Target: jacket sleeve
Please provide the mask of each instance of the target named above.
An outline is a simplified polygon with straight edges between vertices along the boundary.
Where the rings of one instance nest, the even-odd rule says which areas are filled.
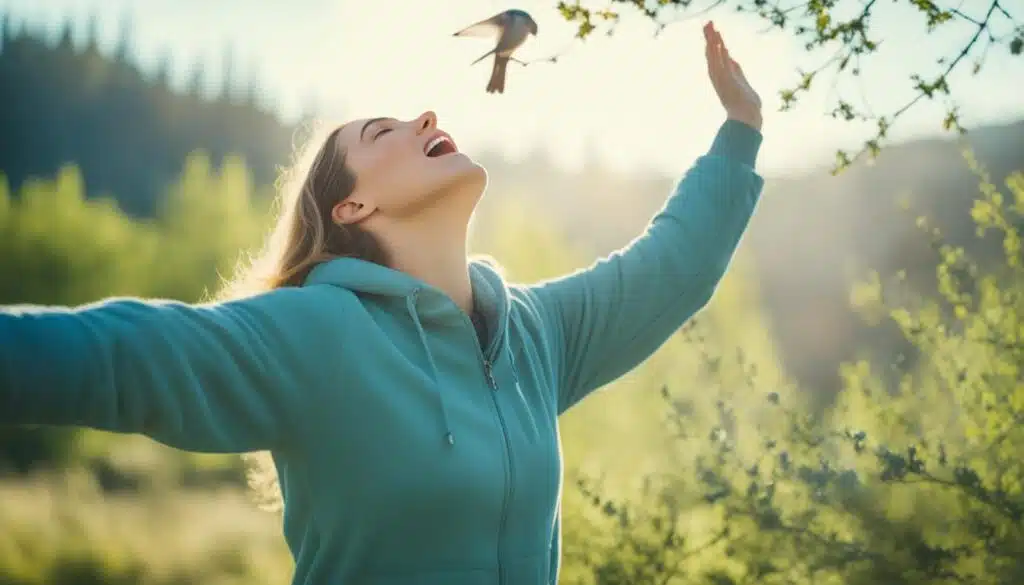
[[[738,121],[728,120],[721,126],[708,153],[697,160],[644,233],[625,248],[575,274],[528,287],[556,353],[554,360],[558,374],[557,405],[559,415],[597,389],[631,370],[652,355],[666,340],[709,301],[726,270],[753,213],[764,181],[753,169],[762,138],[760,132]]]
[[[300,306],[294,289],[221,304],[191,305],[176,302],[114,299],[73,309],[35,306],[0,307],[0,424],[74,425],[122,433],[141,433],[176,448],[208,452],[238,452],[280,448],[289,428],[294,429],[302,400],[297,385],[303,353],[296,348],[295,319]]]

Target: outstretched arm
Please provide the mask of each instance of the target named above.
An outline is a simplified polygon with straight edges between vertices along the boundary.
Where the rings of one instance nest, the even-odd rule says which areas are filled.
[[[116,432],[141,433],[174,447],[205,452],[241,452],[281,447],[290,430],[301,428],[296,422],[302,403],[302,345],[294,321],[306,320],[309,302],[300,290],[284,290],[223,304],[194,306],[176,302],[115,299],[75,309],[48,307],[0,308],[0,424],[34,424],[83,426]]]
[[[556,364],[560,364],[557,397],[559,415],[590,393],[629,371],[647,358],[710,299],[727,268],[754,211],[764,182],[754,169],[761,138],[760,101],[726,51],[718,33],[709,26],[705,28],[709,74],[728,115],[708,153],[700,158],[684,177],[662,210],[655,217],[644,234],[623,250],[575,274],[527,288],[552,338]]]

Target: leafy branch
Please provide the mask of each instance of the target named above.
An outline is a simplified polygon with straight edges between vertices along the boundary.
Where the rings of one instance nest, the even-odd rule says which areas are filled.
[[[566,21],[577,24],[576,37],[581,40],[600,30],[611,36],[622,17],[617,5],[632,10],[654,22],[656,35],[673,24],[704,16],[714,10],[730,5],[738,12],[753,13],[767,22],[767,28],[785,31],[802,40],[806,51],[825,50],[829,56],[818,66],[808,71],[797,70],[798,82],[780,91],[783,111],[790,111],[820,78],[831,75],[834,86],[844,76],[861,78],[865,57],[877,53],[883,41],[876,37],[874,19],[877,0],[800,0],[786,4],[779,0],[713,0],[698,9],[695,0],[609,0],[608,8],[586,8],[578,0],[574,2],[558,1],[557,8]],[[860,106],[838,96],[827,115],[846,121],[874,122],[874,134],[856,151],[838,150],[832,172],[838,173],[863,156],[877,157],[892,128],[903,115],[924,100],[945,99],[946,107],[941,124],[944,130],[964,133],[959,110],[951,96],[950,77],[970,62],[972,75],[981,72],[992,46],[1001,46],[1014,55],[1024,54],[1024,27],[1005,5],[1006,0],[991,0],[982,15],[971,15],[961,6],[943,6],[932,0],[896,0],[917,9],[929,33],[953,23],[966,24],[973,30],[969,40],[936,58],[937,72],[914,72],[910,77],[913,94],[906,102],[890,111],[879,114],[872,111],[863,95]],[[839,17],[839,7],[848,12],[850,6],[857,6],[852,16]]]

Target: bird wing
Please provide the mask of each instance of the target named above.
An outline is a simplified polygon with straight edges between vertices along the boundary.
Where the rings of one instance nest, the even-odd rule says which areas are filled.
[[[504,26],[505,17],[505,13],[503,12],[473,24],[461,30],[454,33],[453,36],[493,37],[500,35]]]

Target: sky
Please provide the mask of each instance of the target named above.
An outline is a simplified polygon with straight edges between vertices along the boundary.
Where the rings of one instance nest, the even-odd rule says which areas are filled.
[[[226,50],[231,52],[237,76],[259,79],[266,104],[292,120],[311,102],[327,118],[338,121],[381,114],[410,119],[431,108],[463,151],[496,150],[513,159],[538,149],[571,168],[590,153],[612,168],[681,172],[706,149],[725,115],[706,77],[700,19],[678,21],[656,38],[651,23],[624,6],[624,19],[614,36],[595,35],[583,43],[572,38],[576,28],[559,17],[555,0],[522,0],[514,5],[532,12],[540,32],[523,47],[519,57],[528,61],[560,54],[558,63],[535,62],[526,67],[511,65],[505,95],[485,93],[490,63],[469,64],[490,48],[488,39],[452,37],[453,31],[513,5],[494,0],[291,0],[0,0],[0,10],[55,36],[69,19],[79,40],[84,38],[89,15],[97,15],[101,46],[112,50],[126,21],[131,23],[130,46],[142,68],[152,69],[163,54],[170,54],[174,80],[183,86],[194,63],[203,61],[211,91],[217,88]],[[798,68],[812,68],[823,57],[806,53],[798,40],[784,33],[770,32],[760,18],[719,9],[709,13],[765,104],[764,141],[758,165],[765,174],[782,175],[831,164],[836,148],[855,146],[871,136],[870,128],[833,120],[825,114],[837,95],[881,113],[901,106],[911,95],[910,73],[939,71],[935,56],[959,48],[972,31],[962,25],[929,36],[920,17],[902,1],[878,4],[877,21],[883,50],[865,63],[863,77],[837,86],[827,78],[791,112],[779,112],[778,90],[793,86]],[[966,69],[954,78],[955,96],[967,125],[998,123],[1024,117],[1024,57],[1011,57],[1005,49],[993,49],[981,74],[971,77]],[[897,139],[941,134],[942,102],[915,107],[891,133]],[[976,14],[989,0],[960,0],[961,10]],[[856,0],[841,0],[839,8],[851,7]],[[599,8],[606,2],[582,2]]]

